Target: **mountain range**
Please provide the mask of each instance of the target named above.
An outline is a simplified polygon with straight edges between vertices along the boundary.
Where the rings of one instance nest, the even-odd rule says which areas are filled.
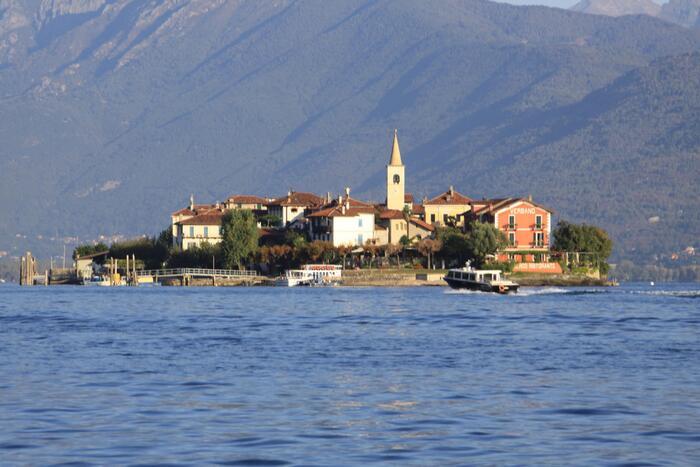
[[[650,0],[581,0],[573,6],[570,10],[591,14],[611,16],[636,15],[646,15],[656,17],[689,28],[700,28],[700,0],[670,0],[662,5]]]
[[[434,195],[452,185],[470,197],[527,196],[553,208],[560,218],[600,224],[613,234],[618,258],[646,257],[695,244],[700,227],[698,179],[700,175],[700,54],[700,32],[648,16],[610,17],[537,6],[519,7],[480,0],[296,0],[0,0],[0,249],[15,254],[27,248],[57,255],[65,238],[156,233],[168,225],[169,213],[185,205],[192,192],[197,202],[213,202],[235,193],[277,196],[291,189],[336,193],[350,185],[354,196],[383,201],[384,167],[388,159],[392,130],[398,127],[409,190],[419,197]]]

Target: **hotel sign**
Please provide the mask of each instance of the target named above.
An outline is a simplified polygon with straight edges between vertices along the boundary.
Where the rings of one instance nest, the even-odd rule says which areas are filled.
[[[536,214],[536,209],[534,208],[517,207],[509,210],[509,213],[512,215],[522,214],[523,215],[527,214],[532,215]]]
[[[560,264],[558,263],[546,262],[548,263],[526,263],[516,263],[514,266],[514,272],[526,272],[539,273],[558,274],[562,274],[563,272]]]

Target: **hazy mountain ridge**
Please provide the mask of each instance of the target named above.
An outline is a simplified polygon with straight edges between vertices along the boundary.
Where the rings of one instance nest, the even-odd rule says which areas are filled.
[[[620,234],[647,212],[615,215],[610,206],[592,208],[577,197],[608,176],[610,163],[634,171],[641,139],[616,116],[616,105],[643,105],[640,100],[595,100],[594,95],[636,69],[644,70],[652,59],[698,50],[699,35],[648,17],[606,18],[541,7],[517,7],[480,1],[445,1],[440,9],[421,1],[224,1],[134,2],[118,0],[111,2],[50,2],[43,16],[27,9],[26,18],[45,18],[0,35],[0,42],[18,34],[7,55],[0,51],[0,112],[3,147],[0,151],[1,239],[29,233],[45,236],[153,231],[168,223],[167,214],[184,203],[192,191],[200,201],[214,201],[232,193],[280,194],[290,187],[336,192],[348,183],[356,194],[380,200],[391,128],[399,127],[410,190],[419,196],[437,193],[451,182],[470,195],[532,194],[569,218],[598,220],[613,231],[626,252],[634,242]],[[599,145],[589,120],[608,117],[617,127],[609,130],[631,149],[618,155]],[[571,154],[583,160],[594,143],[605,163],[564,182],[550,167],[570,175]],[[561,125],[579,106],[597,108],[591,119]],[[648,246],[673,224],[656,225],[660,229],[643,232]],[[696,82],[689,79],[687,88],[674,88],[693,105]],[[682,159],[698,144],[691,131],[679,129],[688,140]],[[621,189],[606,182],[596,203]],[[67,26],[49,34],[43,28],[62,17]],[[639,194],[630,190],[619,197],[628,207]],[[650,196],[660,183],[653,179],[643,193]],[[663,136],[672,131],[662,124],[652,134]],[[650,160],[659,161],[658,152],[651,152]],[[686,241],[680,232],[673,241]],[[685,107],[681,116],[693,113]]]
[[[670,0],[661,5],[649,0],[581,0],[569,9],[575,11],[590,14],[612,16],[635,15],[646,15],[659,18],[688,28],[700,28],[700,0]]]
[[[610,16],[639,15],[643,14],[651,16],[658,16],[661,11],[662,6],[650,0],[581,0],[569,9],[584,13]]]

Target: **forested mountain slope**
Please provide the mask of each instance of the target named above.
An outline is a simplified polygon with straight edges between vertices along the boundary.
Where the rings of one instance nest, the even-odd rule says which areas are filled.
[[[697,33],[645,16],[611,18],[542,7],[520,7],[475,0],[349,0],[335,3],[318,0],[159,1],[45,0],[32,2],[0,1],[0,250],[49,247],[46,238],[158,231],[168,222],[168,214],[194,194],[197,201],[216,201],[232,193],[279,194],[290,188],[336,192],[349,184],[356,195],[380,200],[392,128],[399,128],[410,191],[419,196],[436,194],[451,183],[471,196],[532,195],[568,219],[598,221],[613,232],[623,254],[639,254],[687,242],[689,232],[700,232],[698,218],[682,223],[664,214],[656,224],[639,223],[660,211],[674,213],[699,203],[696,189],[688,177],[698,174],[697,135],[691,125],[697,106],[696,55],[700,41]],[[670,186],[687,196],[672,196]],[[685,165],[675,170],[670,161]]]

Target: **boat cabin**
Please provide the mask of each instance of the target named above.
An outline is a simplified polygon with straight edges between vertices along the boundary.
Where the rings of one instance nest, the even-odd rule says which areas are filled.
[[[462,280],[486,283],[501,280],[501,270],[468,270],[449,270],[447,277],[451,279]]]

